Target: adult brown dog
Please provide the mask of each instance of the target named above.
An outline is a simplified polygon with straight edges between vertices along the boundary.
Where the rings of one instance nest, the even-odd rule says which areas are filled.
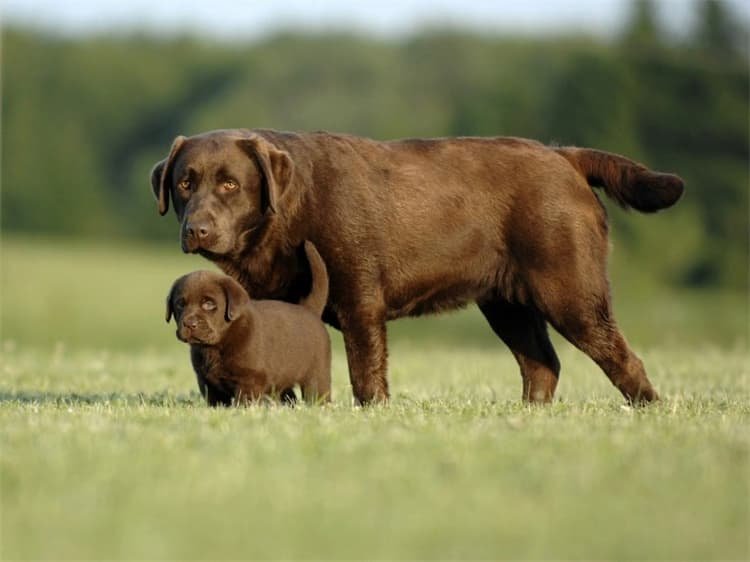
[[[328,266],[331,294],[323,319],[343,331],[354,395],[361,403],[388,398],[386,359],[386,320],[447,310],[475,301],[497,335],[510,347],[520,366],[524,399],[535,402],[551,401],[561,368],[547,333],[547,322],[595,361],[630,402],[652,401],[658,398],[638,357],[631,351],[613,319],[606,267],[608,249],[606,212],[591,187],[599,187],[622,206],[649,213],[671,206],[682,195],[683,183],[678,176],[654,172],[621,156],[590,149],[548,147],[530,140],[511,138],[410,139],[380,142],[348,135],[237,129],[176,138],[167,157],[152,168],[151,182],[161,216],[168,212],[170,197],[180,222],[183,251],[201,253],[241,283],[253,296],[295,301],[305,294],[311,281],[299,251],[303,240],[313,241]]]
[[[320,318],[328,297],[328,280],[324,263],[312,244],[306,241],[305,250],[313,276],[313,287],[310,295],[297,305],[274,300],[252,301],[241,285],[231,277],[210,271],[195,271],[176,280],[167,297],[166,321],[174,315],[177,326],[177,338],[191,345],[191,358],[201,393],[211,406],[256,401],[265,396],[278,397],[291,401],[294,394],[293,387],[299,384],[304,399],[309,402],[328,401],[330,397],[331,378],[330,373],[331,356],[329,336]]]

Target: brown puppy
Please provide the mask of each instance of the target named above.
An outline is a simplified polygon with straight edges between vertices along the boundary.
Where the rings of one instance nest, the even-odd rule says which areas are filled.
[[[320,317],[328,296],[328,281],[325,266],[312,243],[306,242],[304,247],[313,275],[313,289],[300,306],[278,301],[251,301],[244,289],[232,277],[209,271],[197,271],[179,278],[174,284],[167,299],[167,323],[174,314],[177,325],[177,338],[191,345],[191,358],[201,393],[211,406],[255,401],[264,396],[280,397],[283,401],[294,401],[294,385],[300,385],[303,397],[307,402],[328,401],[330,397],[330,339]]]
[[[548,323],[596,362],[629,401],[650,401],[658,398],[639,359],[631,350],[616,325],[612,311],[606,265],[608,248],[606,212],[591,187],[600,187],[621,205],[650,213],[673,205],[683,193],[683,181],[677,176],[654,172],[621,156],[588,149],[550,147],[520,138],[470,138],[416,139],[382,142],[345,135],[240,129],[215,131],[188,138],[176,137],[168,156],[152,169],[151,181],[161,215],[167,212],[171,198],[180,223],[183,251],[201,253],[240,282],[253,297],[278,298],[295,303],[310,285],[310,273],[297,250],[304,239],[313,240],[324,259],[331,277],[330,298],[323,319],[343,331],[354,395],[360,402],[387,399],[386,358],[386,320],[460,307],[475,301],[495,332],[512,349],[521,369],[524,400],[551,401],[561,368],[547,333]]]

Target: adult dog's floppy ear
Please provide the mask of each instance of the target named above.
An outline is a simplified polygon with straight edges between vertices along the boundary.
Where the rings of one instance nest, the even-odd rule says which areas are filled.
[[[177,154],[184,143],[186,137],[179,135],[174,140],[167,158],[159,162],[152,168],[151,175],[151,183],[154,194],[158,202],[158,209],[161,216],[165,215],[169,207],[169,191],[167,183],[167,179],[170,173],[173,162]]]
[[[229,277],[225,277],[220,281],[225,297],[225,319],[228,323],[240,315],[241,306],[244,301],[249,300],[249,297],[242,286],[236,281]]]
[[[276,213],[278,206],[278,200],[291,181],[294,169],[294,165],[288,153],[277,149],[269,142],[258,136],[247,138],[238,139],[238,145],[250,156],[255,159],[264,177],[262,196],[262,203],[264,210],[268,210],[272,213]]]

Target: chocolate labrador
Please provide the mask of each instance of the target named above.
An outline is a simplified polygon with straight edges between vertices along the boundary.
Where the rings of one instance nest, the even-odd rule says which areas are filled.
[[[349,135],[237,129],[213,131],[190,137],[177,136],[166,158],[152,168],[151,182],[161,216],[167,213],[171,199],[181,226],[182,250],[200,253],[241,283],[253,297],[277,298],[295,302],[307,292],[311,278],[300,251],[302,240],[313,240],[326,263],[330,277],[330,297],[323,319],[343,331],[353,393],[361,403],[387,399],[386,357],[386,320],[450,310],[475,301],[496,334],[509,346],[521,368],[524,399],[538,403],[552,400],[561,367],[547,333],[548,323],[595,361],[630,402],[647,402],[658,398],[640,361],[617,328],[612,311],[607,273],[608,229],[606,211],[591,187],[600,188],[621,206],[649,213],[674,205],[683,192],[683,181],[674,175],[655,172],[624,157],[592,149],[548,146],[520,138],[468,138],[412,139],[381,142]]]
[[[329,336],[320,318],[328,296],[328,282],[325,266],[312,243],[306,242],[304,246],[312,273],[312,291],[299,305],[270,300],[252,301],[241,285],[231,277],[210,271],[195,271],[176,280],[167,298],[166,319],[168,323],[174,314],[177,327],[177,338],[191,345],[191,358],[201,393],[211,406],[256,401],[268,395],[291,403],[295,397],[293,387],[299,384],[304,399],[309,402],[328,401],[330,397],[331,378],[330,373],[331,357]]]

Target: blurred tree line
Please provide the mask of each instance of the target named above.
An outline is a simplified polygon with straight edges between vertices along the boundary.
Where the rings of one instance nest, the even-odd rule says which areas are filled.
[[[746,288],[748,271],[748,106],[749,90],[747,30],[739,27],[727,4],[711,1],[699,2],[696,28],[679,41],[662,30],[651,1],[636,2],[631,20],[621,36],[606,41],[588,37],[527,38],[480,35],[450,30],[426,31],[405,39],[388,41],[352,35],[283,33],[254,43],[212,43],[189,37],[124,36],[64,38],[26,29],[4,27],[2,78],[2,224],[4,231],[91,236],[120,236],[174,241],[174,220],[159,220],[147,180],[151,165],[165,155],[174,136],[227,127],[268,127],[280,129],[341,131],[384,139],[412,136],[477,135],[511,135],[620,152],[660,170],[678,172],[687,182],[686,196],[675,208],[655,218],[610,211],[618,247],[639,260],[634,262],[672,284]]]

